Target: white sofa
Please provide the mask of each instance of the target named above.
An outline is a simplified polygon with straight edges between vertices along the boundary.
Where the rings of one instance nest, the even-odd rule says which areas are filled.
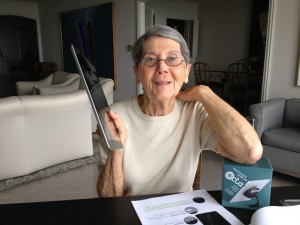
[[[52,74],[40,81],[22,81],[16,82],[17,91],[19,96],[13,96],[0,99],[0,180],[26,175],[51,166],[93,155],[92,133],[96,130],[96,121],[87,95],[79,75],[59,71]],[[99,78],[101,83],[109,104],[113,103],[113,88],[114,84],[113,80],[104,78]]]
[[[78,74],[71,73],[58,71],[39,81],[20,81],[16,82],[17,92],[18,96],[27,95],[49,95],[66,93],[73,92],[79,90],[84,89],[83,82]],[[104,78],[100,77],[99,80],[102,85],[103,90],[106,97],[109,105],[113,103],[113,92],[114,82],[112,79]],[[93,133],[96,129],[97,123],[93,111],[91,119],[92,126],[91,128]]]
[[[91,108],[85,90],[78,90],[78,91],[62,94],[41,96],[37,95],[13,96],[0,99],[0,180],[25,175],[56,164],[84,157],[91,156],[93,152],[91,126]]]

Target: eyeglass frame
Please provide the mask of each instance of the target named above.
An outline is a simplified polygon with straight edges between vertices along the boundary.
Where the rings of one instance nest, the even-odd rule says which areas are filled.
[[[168,57],[164,59],[158,59],[154,57],[144,57],[146,58],[142,58],[141,61],[140,60],[142,66],[145,67],[153,67],[158,65],[159,63],[159,61],[164,61],[166,65],[174,67],[177,66],[181,65],[184,61],[185,63],[185,60],[180,58],[181,57]],[[179,64],[175,65],[169,65],[166,60],[170,59],[173,58],[179,59],[182,61]],[[150,65],[148,66],[143,64],[143,63],[147,58],[150,59],[156,59],[156,63],[154,65]]]

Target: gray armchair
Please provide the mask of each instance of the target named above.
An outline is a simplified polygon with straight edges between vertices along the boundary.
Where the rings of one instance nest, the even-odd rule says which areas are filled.
[[[254,125],[263,145],[264,156],[268,157],[275,171],[300,178],[300,99],[293,98],[293,99],[275,98],[264,102],[251,105],[249,109],[249,116],[254,119]]]

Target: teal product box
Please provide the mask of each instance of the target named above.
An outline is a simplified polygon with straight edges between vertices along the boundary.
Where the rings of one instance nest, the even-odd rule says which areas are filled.
[[[242,164],[231,161],[227,159],[224,159],[223,173],[222,196],[222,205],[227,207],[242,208],[253,209],[255,210],[265,206],[269,206],[270,202],[270,198],[272,182],[272,177],[273,169],[268,159],[268,158],[263,157],[254,164]]]

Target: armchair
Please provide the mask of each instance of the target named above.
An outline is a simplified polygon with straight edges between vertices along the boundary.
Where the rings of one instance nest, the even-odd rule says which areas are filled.
[[[254,104],[249,107],[249,116],[255,120],[254,126],[262,142],[264,151],[263,155],[269,158],[274,170],[275,171],[300,178],[300,105],[300,99],[298,98],[289,99],[281,98],[275,98],[265,102]]]
[[[75,74],[59,71],[56,72],[51,74],[42,80],[38,81],[20,81],[16,82],[16,84],[17,92],[18,96],[24,95],[41,94],[54,94],[72,92],[78,90],[79,90],[80,81],[80,77],[79,74]]]

